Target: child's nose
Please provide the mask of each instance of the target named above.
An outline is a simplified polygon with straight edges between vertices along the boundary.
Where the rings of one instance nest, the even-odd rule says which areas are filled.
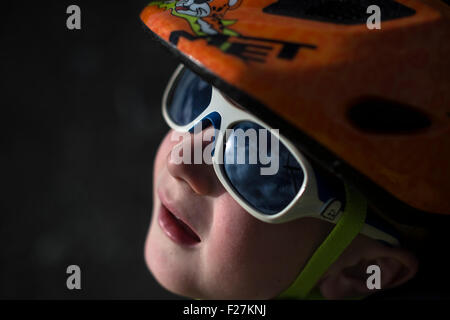
[[[189,133],[184,135],[181,142],[173,146],[167,157],[167,167],[170,175],[187,183],[194,192],[200,195],[211,195],[220,189],[221,185],[214,171],[211,158],[212,143],[213,139],[208,139],[214,136],[214,129],[209,127],[196,134]]]

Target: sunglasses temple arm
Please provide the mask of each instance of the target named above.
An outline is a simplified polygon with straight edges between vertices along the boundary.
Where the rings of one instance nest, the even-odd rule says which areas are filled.
[[[360,234],[362,234],[372,239],[385,242],[397,248],[400,244],[398,240],[396,238],[389,234],[367,223],[365,223],[362,227],[360,231]],[[336,216],[334,220],[328,219],[322,216],[315,217],[321,220],[329,222],[335,224],[339,221],[343,212],[341,210]]]
[[[360,232],[362,234],[367,236],[372,239],[380,241],[386,242],[391,245],[396,247],[400,246],[400,244],[398,240],[394,237],[389,234],[378,229],[366,223],[362,228]]]

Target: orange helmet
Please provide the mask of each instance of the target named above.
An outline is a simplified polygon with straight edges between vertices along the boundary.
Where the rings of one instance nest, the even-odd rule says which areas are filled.
[[[410,221],[426,212],[439,216],[450,213],[450,45],[450,7],[441,0],[372,0],[368,1],[306,0],[176,0],[151,2],[141,13],[141,19],[151,34],[170,50],[185,64],[254,114],[275,127],[281,128],[285,136],[297,142],[306,155],[355,185],[366,194],[370,201],[391,212]],[[370,29],[370,21],[377,13],[381,13],[379,29]]]

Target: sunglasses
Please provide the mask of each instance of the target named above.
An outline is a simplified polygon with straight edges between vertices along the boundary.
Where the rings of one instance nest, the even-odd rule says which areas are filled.
[[[230,195],[248,212],[257,219],[267,223],[281,223],[304,217],[312,217],[334,223],[338,221],[346,202],[346,189],[344,183],[336,178],[331,179],[322,172],[312,167],[310,163],[291,142],[258,118],[247,112],[240,106],[189,69],[180,64],[170,79],[163,96],[162,107],[163,116],[170,127],[177,132],[192,132],[200,124],[212,125],[217,133],[214,137],[214,146],[212,150],[212,164],[217,177]],[[360,232],[370,237],[397,245],[397,239],[367,223]],[[276,170],[264,175],[264,169],[268,169],[267,159],[261,159],[260,154],[264,154],[278,163]],[[246,152],[249,158],[256,153],[259,161],[236,161],[235,156],[241,152]],[[252,137],[244,134],[249,131],[266,133],[266,137],[260,134],[256,136],[256,143],[252,143],[250,139],[240,139],[243,132],[245,137]]]

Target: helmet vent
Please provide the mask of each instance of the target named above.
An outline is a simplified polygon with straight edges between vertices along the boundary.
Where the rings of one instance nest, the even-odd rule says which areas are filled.
[[[422,112],[412,107],[399,103],[378,98],[366,99],[352,106],[348,111],[348,117],[353,125],[361,130],[373,133],[384,133],[388,134],[403,133],[410,133],[428,128],[431,124],[429,117]]]
[[[361,24],[366,23],[367,19],[370,15],[366,13],[368,6],[373,5],[378,5],[382,11],[381,20],[390,20],[413,15],[416,11],[393,0],[300,0],[279,0],[263,9],[265,13],[285,16],[297,18],[321,21],[339,24]]]

